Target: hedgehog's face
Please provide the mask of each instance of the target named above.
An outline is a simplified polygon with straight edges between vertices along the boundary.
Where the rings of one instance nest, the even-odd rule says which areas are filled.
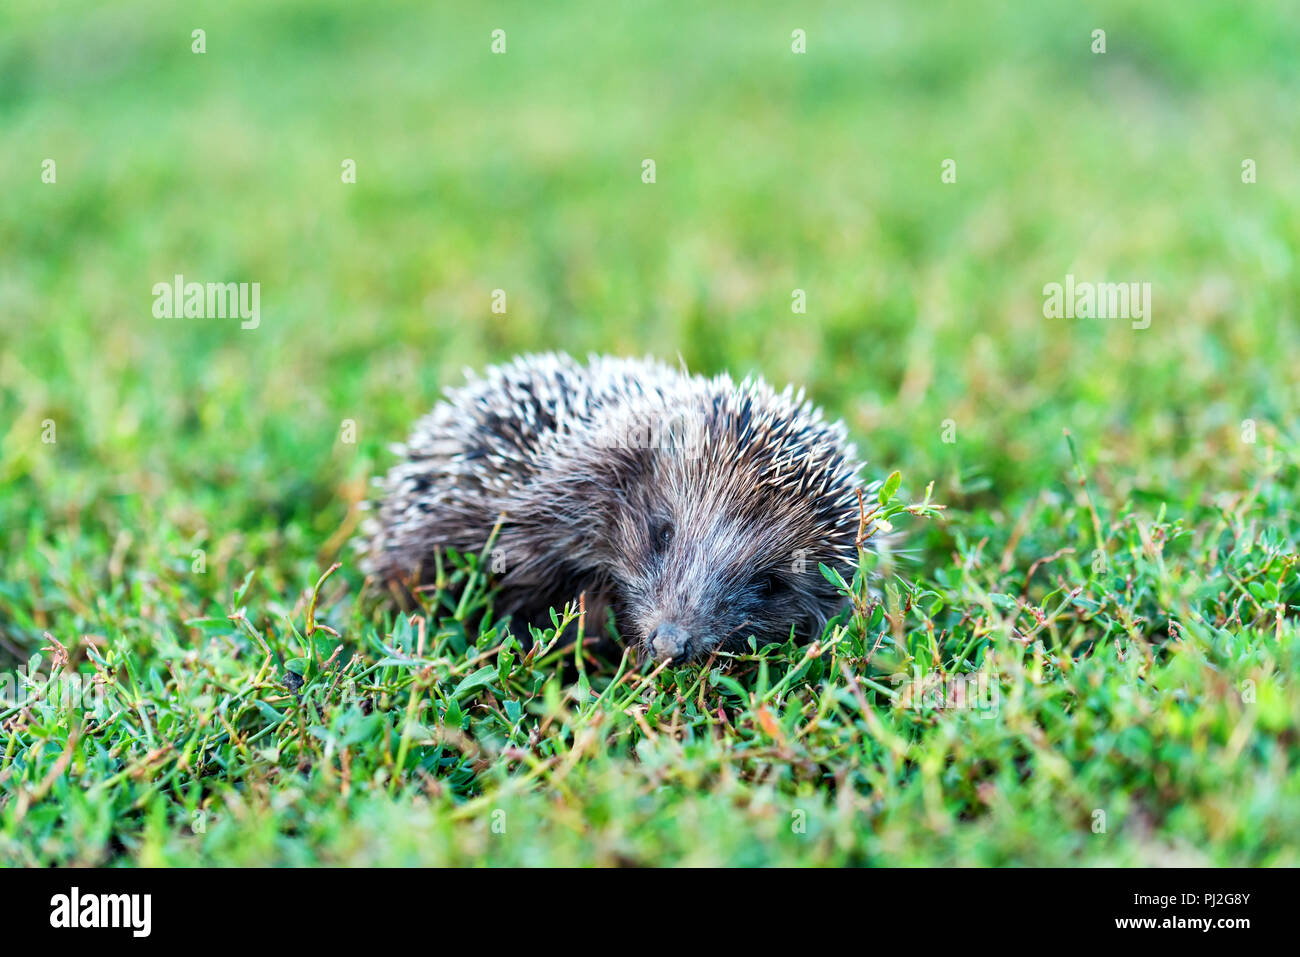
[[[722,501],[681,487],[677,496],[659,494],[622,513],[611,534],[611,552],[619,557],[610,563],[621,630],[656,659],[682,662],[705,657],[726,645],[738,645],[752,635],[762,640],[784,640],[793,631],[804,638],[818,630],[840,605],[840,598],[820,574],[817,562],[826,560],[825,543],[792,541],[790,522],[762,523],[744,503]],[[656,481],[652,489],[675,489],[674,485]]]

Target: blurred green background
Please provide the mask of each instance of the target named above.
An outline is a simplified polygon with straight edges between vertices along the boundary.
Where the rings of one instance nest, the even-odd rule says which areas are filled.
[[[341,419],[357,420],[361,451],[380,452],[465,367],[539,348],[681,356],[699,372],[757,370],[774,381],[795,381],[847,420],[873,464],[920,479],[977,468],[1006,496],[1039,485],[1063,464],[1062,426],[1095,452],[1155,482],[1233,454],[1242,418],[1282,422],[1296,410],[1297,272],[1300,17],[1291,3],[1077,4],[1065,11],[1034,3],[750,5],[743,13],[708,4],[485,4],[467,8],[278,2],[171,5],[20,4],[0,21],[3,360],[4,477],[58,510],[144,489],[157,519],[231,481],[248,490],[205,516],[217,536],[274,513],[320,533],[337,525],[336,483],[363,470],[337,439]],[[251,332],[214,320],[154,320],[151,287],[179,272],[200,281],[260,281],[263,322]],[[1042,285],[1077,278],[1153,282],[1154,321],[1142,332],[1118,322],[1043,319]],[[40,449],[38,421],[59,422],[59,455]],[[507,315],[490,313],[491,290],[507,291]],[[791,29],[807,31],[808,53],[791,54]],[[191,29],[207,30],[207,54],[191,53]],[[791,314],[792,289],[807,291],[807,315]],[[494,28],[507,30],[507,54],[489,52]],[[1090,53],[1092,29],[1107,30],[1107,53]],[[57,160],[57,185],[41,184],[43,159]],[[957,184],[939,182],[944,158],[957,161]],[[1257,161],[1258,184],[1241,183],[1245,157]],[[657,161],[657,183],[641,183],[642,159]],[[343,159],[356,159],[357,184],[341,183]],[[942,420],[955,420],[959,442],[940,442]]]
[[[657,355],[707,374],[725,370],[799,384],[848,425],[876,476],[900,468],[912,496],[933,480],[948,520],[911,539],[918,570],[951,561],[958,539],[1008,531],[1031,504],[1061,500],[1071,465],[1061,430],[1070,429],[1103,499],[1186,510],[1243,494],[1264,462],[1295,457],[1299,392],[1300,12],[1292,0],[1133,3],[484,3],[226,2],[18,3],[0,9],[0,653],[13,662],[40,646],[42,630],[149,636],[226,602],[249,568],[284,607],[340,552],[369,477],[392,462],[386,449],[462,370],[532,349]],[[1044,319],[1042,287],[1065,279],[1152,282],[1153,323],[1142,331],[1122,321]],[[154,319],[151,286],[179,272],[196,281],[261,283],[261,327],[245,331],[229,319]],[[1037,542],[1028,528],[1018,568],[1075,538]],[[207,551],[211,574],[196,584],[187,573],[193,548]],[[806,30],[807,53],[791,53],[792,30]],[[807,314],[791,313],[793,289],[806,291]],[[343,420],[356,422],[358,443],[339,441]],[[505,30],[507,53],[490,52],[492,30]],[[491,312],[493,289],[507,292],[506,314]],[[940,182],[944,160],[956,160],[957,183]],[[56,160],[57,183],[41,182],[43,160]],[[345,159],[356,160],[356,184],[340,181]],[[192,30],[205,30],[206,53],[192,53]],[[1092,53],[1093,30],[1106,30],[1106,53]],[[1256,162],[1257,183],[1242,183],[1243,160]],[[656,161],[656,183],[641,182],[645,158]]]

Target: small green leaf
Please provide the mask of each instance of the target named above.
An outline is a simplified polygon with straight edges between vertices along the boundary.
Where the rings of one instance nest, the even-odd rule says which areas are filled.
[[[264,701],[257,699],[254,703],[264,716],[274,724],[278,725],[285,720],[286,716]]]
[[[496,666],[487,666],[479,669],[461,681],[453,691],[451,697],[458,701],[466,697],[472,692],[490,685],[497,674]]]
[[[849,586],[838,571],[830,567],[823,563],[819,563],[819,568],[824,578],[843,592],[849,592]]]
[[[878,502],[883,507],[889,503],[897,492],[901,484],[901,474],[897,469],[888,476],[880,489],[878,495]]]

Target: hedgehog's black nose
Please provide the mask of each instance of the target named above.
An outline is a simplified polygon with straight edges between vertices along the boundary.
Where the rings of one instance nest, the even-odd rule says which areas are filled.
[[[653,629],[647,637],[647,643],[654,657],[660,661],[667,661],[685,656],[689,645],[690,636],[686,630],[673,623],[664,623]]]

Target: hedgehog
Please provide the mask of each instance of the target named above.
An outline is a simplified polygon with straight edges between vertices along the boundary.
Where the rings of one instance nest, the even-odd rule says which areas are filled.
[[[749,640],[814,639],[844,606],[846,598],[820,571],[823,564],[850,581],[864,540],[859,461],[842,422],[832,422],[790,385],[779,393],[755,375],[737,382],[725,373],[711,378],[680,371],[657,360],[590,356],[585,365],[562,353],[528,355],[474,374],[416,423],[407,443],[393,447],[401,460],[377,483],[382,491],[361,531],[362,567],[375,580],[410,588],[433,579],[437,553],[481,554],[496,586],[495,610],[519,634],[550,620],[550,611],[581,599],[588,631],[606,628],[658,662],[683,663],[737,648]]]

